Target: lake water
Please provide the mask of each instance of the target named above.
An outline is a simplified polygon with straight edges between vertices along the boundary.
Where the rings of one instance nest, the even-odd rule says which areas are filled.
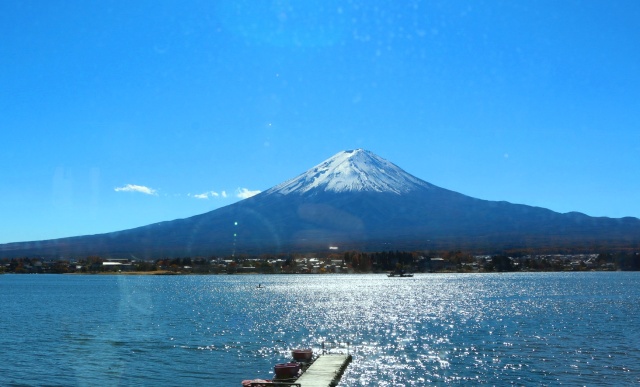
[[[418,386],[427,384],[566,385],[626,385],[640,383],[640,272],[606,273],[443,274],[426,274],[408,278],[388,278],[383,275],[195,276],[16,275],[0,275],[0,385],[159,386],[239,386],[242,379],[271,377],[274,364],[288,360],[290,348],[312,347],[318,351],[323,341],[348,343],[354,359],[343,376],[340,386]]]

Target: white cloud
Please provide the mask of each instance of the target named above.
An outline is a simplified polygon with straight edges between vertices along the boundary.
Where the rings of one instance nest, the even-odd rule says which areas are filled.
[[[144,186],[132,184],[128,184],[121,187],[113,188],[117,192],[136,192],[154,196],[158,196],[157,190]],[[199,199],[224,198],[229,197],[229,194],[224,190],[222,191],[209,191],[198,194],[187,194],[188,197]],[[246,199],[260,193],[260,190],[250,190],[246,188],[238,188],[235,193],[237,198]]]
[[[236,196],[242,199],[244,199],[249,198],[258,194],[262,191],[258,190],[254,190],[252,191],[246,188],[238,188],[236,191]]]
[[[117,192],[137,192],[149,195],[152,195],[157,196],[157,191],[154,189],[144,186],[136,185],[132,184],[128,184],[122,187],[117,187],[113,189]]]
[[[202,199],[217,198],[221,196],[225,199],[226,195],[225,191],[222,191],[222,193],[219,193],[215,191],[209,191],[199,194],[191,194],[187,195],[198,199]]]

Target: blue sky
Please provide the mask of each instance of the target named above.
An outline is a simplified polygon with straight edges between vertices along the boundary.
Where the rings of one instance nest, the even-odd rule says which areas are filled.
[[[235,202],[253,192],[265,190],[310,168],[343,149],[367,148],[427,182],[475,197],[545,207],[560,212],[578,211],[594,216],[640,216],[640,49],[640,1],[441,1],[418,2],[330,1],[15,1],[0,1],[0,204],[0,243],[110,232],[203,213]]]

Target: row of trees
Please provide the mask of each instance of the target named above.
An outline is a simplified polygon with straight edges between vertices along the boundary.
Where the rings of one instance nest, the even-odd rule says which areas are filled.
[[[578,260],[557,255],[553,259],[548,256],[513,252],[513,255],[499,254],[478,259],[472,254],[459,251],[429,252],[413,252],[395,251],[368,253],[350,251],[344,253],[344,262],[358,272],[373,272],[390,271],[402,268],[420,272],[448,271],[461,272],[473,271],[494,272],[535,271],[597,270],[609,270],[640,271],[640,253],[625,251],[613,253],[609,252],[598,254],[594,261]],[[442,258],[434,261],[434,257]]]
[[[501,254],[489,256],[479,259],[472,254],[459,251],[427,252],[388,251],[384,252],[362,252],[353,250],[338,254],[333,254],[323,257],[325,261],[337,262],[349,271],[358,273],[385,272],[402,269],[418,272],[452,271],[457,272],[478,271],[491,272],[530,271],[603,270],[640,271],[640,253],[632,252],[606,252],[597,255],[595,259],[582,260],[557,256],[547,256],[525,255],[515,253],[511,255]],[[200,257],[165,258],[154,261],[132,262],[126,265],[128,271],[152,271],[187,272],[205,274],[237,273],[249,270],[260,273],[298,273],[302,267],[296,261],[301,255],[275,255],[228,257],[224,260]],[[0,259],[0,273],[66,273],[75,272],[88,273],[120,270],[120,266],[108,266],[101,264],[105,261],[96,255],[81,260],[70,262],[65,260],[49,261],[29,257],[9,259]]]

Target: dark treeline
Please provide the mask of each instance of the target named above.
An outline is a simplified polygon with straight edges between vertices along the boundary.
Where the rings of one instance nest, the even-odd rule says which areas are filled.
[[[528,251],[514,251],[491,255],[476,255],[459,251],[400,251],[364,252],[352,250],[343,253],[319,254],[265,254],[257,257],[245,255],[230,257],[185,257],[160,259],[153,261],[138,261],[106,259],[96,256],[92,256],[76,260],[48,260],[30,257],[0,259],[0,273],[90,273],[113,272],[151,272],[207,274],[264,273],[377,273],[401,270],[413,272],[502,272],[525,271],[574,271],[605,270],[640,271],[640,253],[627,251],[607,252],[596,254],[534,254]]]
[[[640,271],[640,254],[633,252],[623,252],[582,255],[578,254],[531,254],[527,252],[514,252],[510,255],[502,254],[480,256],[458,251],[451,251],[431,253],[427,252],[410,252],[396,251],[368,253],[353,251],[344,253],[344,260],[357,272],[374,272],[391,271],[400,269],[418,272],[437,272],[441,271],[454,272],[502,272],[525,271],[568,271],[607,270]]]

